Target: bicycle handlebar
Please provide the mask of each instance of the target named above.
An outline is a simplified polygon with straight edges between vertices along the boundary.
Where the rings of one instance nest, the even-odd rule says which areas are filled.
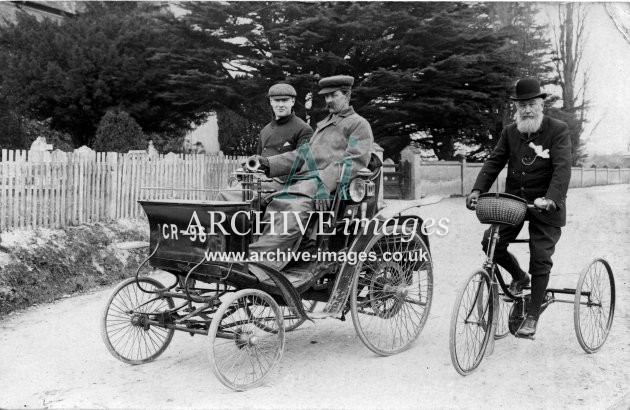
[[[534,204],[532,204],[528,203],[527,206],[528,209],[534,209],[541,210],[545,210],[545,208],[543,207],[539,207]],[[471,210],[475,210],[478,201],[476,199],[471,201]]]

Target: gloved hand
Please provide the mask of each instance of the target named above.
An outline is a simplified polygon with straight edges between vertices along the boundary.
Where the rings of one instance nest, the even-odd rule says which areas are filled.
[[[546,197],[542,197],[540,198],[536,198],[534,201],[534,205],[540,210],[545,212],[546,213],[553,213],[557,208],[557,207],[554,201],[550,199],[544,198]]]
[[[478,198],[479,198],[480,192],[479,190],[474,190],[467,196],[466,201],[466,207],[471,210],[475,210]]]
[[[326,199],[316,199],[315,202],[315,207],[316,211],[329,211],[330,209],[331,204],[332,200]]]
[[[259,155],[254,155],[249,157],[248,157],[245,163],[245,167],[250,171],[263,171],[263,172],[269,169],[269,162],[267,158]],[[253,163],[257,161],[260,165],[258,169],[254,169],[249,166]]]

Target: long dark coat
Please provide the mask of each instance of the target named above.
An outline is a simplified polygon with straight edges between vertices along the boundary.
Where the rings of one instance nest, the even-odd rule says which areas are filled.
[[[473,190],[478,190],[483,193],[489,190],[506,163],[508,167],[505,192],[525,199],[531,203],[535,198],[544,197],[554,200],[558,209],[552,213],[529,212],[543,222],[560,228],[566,224],[566,196],[570,181],[572,157],[571,152],[571,141],[567,124],[558,120],[544,116],[540,130],[532,134],[520,134],[515,123],[505,127],[495,148],[484,164],[474,184]],[[539,153],[529,144],[534,143]]]

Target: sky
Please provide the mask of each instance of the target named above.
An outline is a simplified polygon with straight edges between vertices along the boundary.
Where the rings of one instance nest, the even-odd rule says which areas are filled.
[[[620,152],[630,153],[630,46],[606,12],[605,3],[583,3],[587,10],[585,31],[589,34],[584,46],[584,65],[589,68],[590,73],[587,98],[590,102],[590,108],[587,114],[588,123],[582,136],[586,143],[585,149],[587,154],[606,154]],[[543,14],[548,9],[553,12],[559,4],[545,3],[540,3]],[[630,26],[630,20],[625,23]],[[558,90],[547,90],[553,92]]]

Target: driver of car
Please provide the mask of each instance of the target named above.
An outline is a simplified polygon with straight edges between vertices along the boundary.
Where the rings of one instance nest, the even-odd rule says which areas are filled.
[[[315,200],[327,199],[321,193],[334,194],[339,180],[341,168],[340,163],[349,165],[348,181],[357,175],[358,171],[368,166],[373,142],[372,130],[367,120],[356,113],[350,105],[351,89],[355,79],[350,76],[339,75],[321,79],[318,84],[320,88],[319,94],[324,96],[329,115],[317,124],[317,128],[309,143],[309,153],[304,156],[304,148],[267,157],[259,155],[254,156],[267,176],[271,177],[288,176],[286,185],[283,190],[272,195],[262,222],[262,234],[257,242],[250,244],[250,255],[257,252],[259,261],[278,270],[283,268],[289,261],[287,257],[282,260],[272,260],[266,256],[278,250],[286,255],[298,248],[302,238],[302,231],[300,227],[305,225],[309,218],[309,213],[315,210]],[[291,171],[299,157],[301,165]]]

